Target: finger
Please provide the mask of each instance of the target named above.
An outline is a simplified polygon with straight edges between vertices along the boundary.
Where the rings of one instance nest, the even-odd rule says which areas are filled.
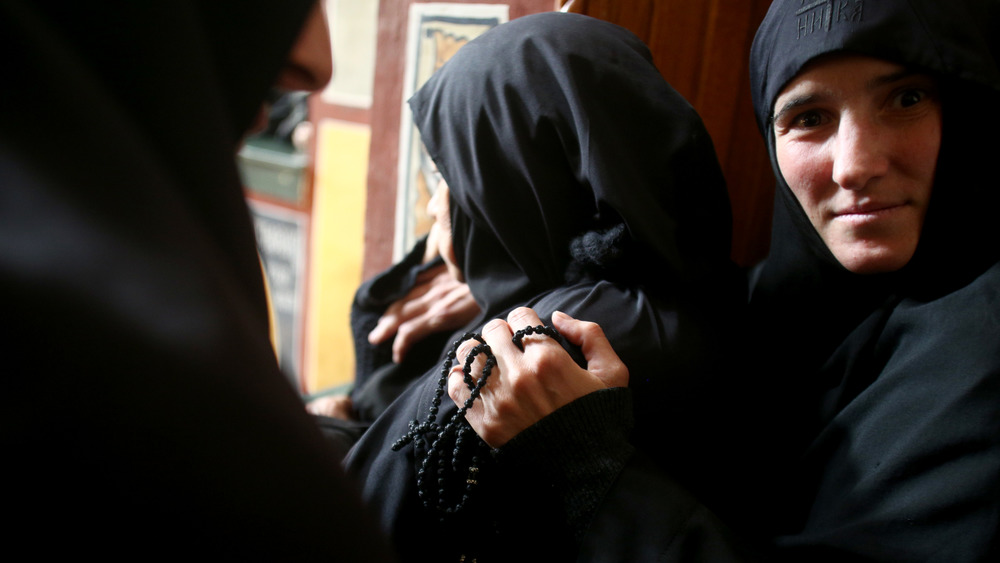
[[[469,377],[466,383],[471,387],[478,379],[485,365],[486,357],[485,349],[487,348],[486,343],[479,338],[472,338],[470,337],[462,342],[456,351],[456,357],[451,371],[463,374],[468,373]]]
[[[421,296],[403,307],[404,313],[400,316],[403,320],[396,329],[396,337],[393,343],[393,362],[400,363],[413,345],[436,332],[458,328],[472,320],[480,311],[478,305],[472,297],[467,285],[457,283],[452,280],[448,283],[435,279],[429,290]],[[412,310],[408,308],[412,304]]]
[[[628,385],[628,372],[627,368],[617,355],[600,326],[595,323],[577,320],[561,312],[554,312],[552,316],[553,326],[571,343],[579,346],[587,364],[587,370],[600,379],[609,387],[622,387]]]
[[[338,418],[346,420],[354,420],[352,400],[346,396],[327,396],[315,399],[306,404],[306,410],[312,414]]]
[[[519,330],[528,326],[536,326],[542,324],[541,320],[533,309],[526,307],[518,307],[509,313],[507,319],[508,325],[515,330]]]
[[[387,341],[396,334],[400,321],[398,313],[402,306],[399,302],[394,302],[379,319],[374,329],[369,333],[368,338],[370,344],[377,345]]]
[[[418,273],[417,277],[415,281],[415,285],[427,284],[439,278],[439,276],[451,276],[450,272],[447,270],[447,266],[443,263],[426,269]]]
[[[505,321],[501,319],[493,319],[485,325],[481,333],[482,338],[490,347],[492,351],[498,358],[501,356],[509,356],[514,353],[520,353],[511,341],[513,334],[512,327]]]
[[[473,348],[481,344],[479,340],[473,337],[469,337],[462,341],[456,350],[457,363],[460,365],[471,352]]]
[[[418,325],[417,338],[411,337],[402,346],[394,347],[394,356],[398,351],[400,358],[393,358],[398,363],[411,345],[422,337],[438,330],[442,322],[442,315],[439,311],[438,305],[452,293],[459,296],[463,292],[468,293],[467,286],[463,286],[459,292],[451,286],[458,283],[443,265],[429,269],[417,276],[416,284],[407,294],[390,305],[369,334],[368,339],[371,344],[376,345],[387,341],[399,333],[403,326],[411,322]],[[425,324],[429,326],[418,326]]]
[[[396,337],[393,343],[392,349],[393,359],[394,363],[400,363],[413,344],[420,341],[428,335],[438,330],[439,319],[437,315],[432,312],[426,312],[425,314],[400,324],[396,332]]]
[[[463,407],[471,395],[471,391],[464,381],[464,377],[460,368],[456,366],[451,369],[448,379],[448,392],[449,396],[458,407]]]
[[[426,312],[437,299],[437,292],[435,292],[435,284],[432,282],[413,287],[408,294],[397,302],[401,305],[397,310],[397,316],[404,322],[426,313]]]
[[[425,312],[428,307],[428,301],[425,296],[430,286],[423,284],[415,287],[403,297],[390,305],[379,319],[375,327],[368,335],[369,342],[374,345],[380,344],[390,339],[398,332],[400,325],[414,317]]]
[[[528,340],[533,338],[537,340],[548,337],[543,336],[533,337],[533,335],[525,332],[517,332],[533,327],[539,326],[543,324],[534,310],[524,307],[513,310],[508,316],[508,323],[515,332],[514,335],[515,345],[519,350],[524,351],[524,347]]]
[[[526,308],[519,308],[511,312],[507,322],[515,329],[514,338],[515,346],[526,353],[532,354],[525,347],[529,342],[538,344],[532,346],[536,353],[550,353],[554,350],[562,347],[557,334],[552,331],[552,327],[546,326],[532,309]],[[542,331],[537,332],[533,329],[542,327]]]
[[[485,355],[482,351],[483,342],[475,338],[467,338],[456,348],[456,359],[450,370],[448,382],[449,394],[459,407],[463,406],[470,396],[473,388],[478,382],[481,373],[485,365]],[[457,387],[463,388],[461,392]]]

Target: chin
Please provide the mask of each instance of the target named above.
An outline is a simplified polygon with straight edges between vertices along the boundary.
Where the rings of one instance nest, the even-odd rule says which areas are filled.
[[[831,248],[832,252],[839,262],[849,271],[856,274],[876,274],[893,272],[901,269],[908,264],[914,253],[915,248],[896,248],[881,246],[873,246],[858,244],[841,249]]]

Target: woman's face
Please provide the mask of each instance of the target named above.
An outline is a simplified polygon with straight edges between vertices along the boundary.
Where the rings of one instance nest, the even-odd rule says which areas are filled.
[[[875,58],[845,55],[808,65],[780,94],[773,109],[777,159],[781,173],[822,239],[840,263],[851,272],[864,274],[896,271],[907,264],[916,250],[931,194],[941,137],[941,107],[934,81],[926,75],[912,73],[900,65]]]
[[[453,244],[448,185],[440,174],[436,173],[437,185],[427,205],[427,213],[436,219],[428,239],[428,244],[436,245],[437,252],[443,259],[450,273],[459,281],[464,281],[462,272],[457,264]]]
[[[287,60],[273,86],[284,91],[299,90],[314,92],[324,88],[333,76],[334,64],[325,1],[316,1],[305,21],[297,39],[290,52]],[[259,110],[256,119],[249,132],[254,133],[261,131],[266,127],[271,106],[266,103]]]

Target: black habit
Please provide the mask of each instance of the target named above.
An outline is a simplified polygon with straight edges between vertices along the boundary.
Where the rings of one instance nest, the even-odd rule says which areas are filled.
[[[723,433],[707,438],[725,451],[722,474],[707,472],[714,482],[682,481],[633,458],[605,496],[585,537],[581,561],[827,561],[972,562],[997,560],[1000,504],[1000,242],[992,227],[1000,196],[989,162],[1000,146],[992,132],[999,118],[989,109],[1000,97],[1000,86],[993,42],[996,3],[980,0],[944,3],[933,0],[815,2],[775,0],[757,34],[750,61],[756,117],[775,161],[771,118],[776,97],[807,63],[822,55],[849,53],[881,58],[930,75],[937,81],[943,114],[943,133],[930,206],[915,256],[903,269],[889,274],[856,275],[843,268],[824,244],[775,165],[778,180],[771,253],[752,273],[749,318],[741,361],[746,363],[719,392]]]
[[[522,305],[533,307],[544,322],[556,309],[600,325],[633,374],[630,385],[635,405],[635,444],[665,466],[674,460],[660,444],[686,441],[686,432],[662,430],[678,427],[691,411],[687,398],[698,393],[725,358],[728,320],[739,308],[745,291],[729,260],[731,223],[725,186],[710,139],[694,110],[661,78],[646,47],[630,32],[606,22],[574,14],[550,13],[520,18],[497,27],[464,46],[409,101],[425,147],[449,186],[456,259],[484,315],[463,330],[478,331],[484,323]],[[433,403],[440,370],[437,366],[419,379],[369,428],[347,459],[349,469],[363,480],[362,496],[380,516],[380,522],[405,560],[533,560],[546,554],[568,555],[579,515],[587,516],[602,486],[587,481],[558,483],[536,470],[525,480],[512,468],[518,461],[483,463],[468,505],[456,515],[439,512],[434,501],[438,489],[417,492],[424,452],[409,445],[396,452],[389,447],[408,432],[410,421],[424,421]],[[629,396],[617,390],[596,407],[614,420],[619,437],[627,434]],[[564,484],[581,493],[579,506],[567,511],[553,497]],[[462,493],[466,475],[457,471],[444,480],[445,494]],[[437,419],[443,422],[456,410],[446,395]],[[632,448],[620,439],[619,450]]]

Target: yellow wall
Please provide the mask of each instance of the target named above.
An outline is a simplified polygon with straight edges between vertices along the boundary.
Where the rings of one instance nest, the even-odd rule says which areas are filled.
[[[364,224],[370,131],[368,127],[352,123],[327,119],[317,124],[310,267],[311,267],[307,325],[305,370],[307,391],[312,393],[353,380],[354,357],[349,325],[350,304],[361,277],[364,246]]]

